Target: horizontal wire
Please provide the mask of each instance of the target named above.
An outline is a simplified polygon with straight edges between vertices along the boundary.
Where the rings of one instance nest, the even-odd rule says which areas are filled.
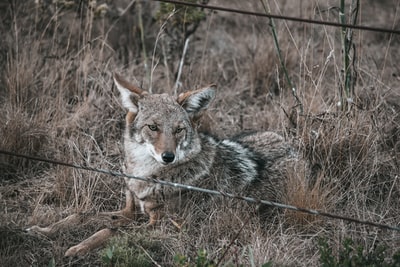
[[[362,220],[345,216],[329,213],[317,210],[297,207],[292,205],[288,205],[276,202],[266,200],[262,200],[250,197],[236,195],[231,193],[208,189],[177,183],[165,181],[160,179],[139,177],[123,173],[100,168],[96,168],[70,163],[60,161],[37,157],[21,154],[3,150],[0,150],[0,154],[16,157],[58,165],[105,174],[113,176],[139,180],[152,183],[194,191],[200,192],[212,195],[222,196],[230,198],[237,199],[252,203],[269,205],[274,207],[296,211],[318,216],[320,216],[352,222],[390,230],[399,231],[400,233],[400,227],[377,223],[365,220]]]
[[[269,14],[257,12],[242,10],[211,5],[196,3],[187,2],[174,0],[153,0],[153,1],[183,5],[221,11],[240,14],[247,15],[262,17],[266,17],[276,19],[286,20],[305,23],[323,25],[337,27],[357,29],[361,30],[379,32],[393,34],[400,34],[400,30],[391,29],[360,25],[346,24],[334,22],[316,20],[308,19],[297,17],[285,16],[281,15]]]

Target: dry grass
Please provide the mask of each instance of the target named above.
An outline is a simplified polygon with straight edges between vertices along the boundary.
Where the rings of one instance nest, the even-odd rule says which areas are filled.
[[[276,21],[279,40],[287,66],[304,107],[304,113],[300,114],[281,72],[266,19],[210,12],[190,41],[179,91],[212,83],[218,84],[219,90],[217,100],[210,113],[209,125],[218,136],[228,136],[246,129],[279,131],[296,145],[309,164],[289,170],[285,201],[291,204],[393,225],[398,224],[400,211],[400,96],[399,37],[367,32],[355,32],[356,62],[358,81],[354,103],[350,111],[343,113],[338,110],[341,59],[339,31],[335,28]],[[58,1],[49,4],[45,1],[11,1],[10,4],[0,4],[2,42],[0,46],[0,149],[120,171],[122,160],[120,142],[124,113],[110,77],[112,71],[117,70],[149,89],[149,66],[144,65],[142,49],[145,45],[149,60],[153,62],[152,87],[154,92],[173,92],[173,88],[165,88],[165,84],[173,84],[175,72],[170,66],[177,66],[182,51],[164,50],[171,41],[151,19],[158,4],[151,2],[142,3],[144,40],[140,39],[136,4],[119,17],[130,1],[116,1],[109,5],[106,14],[101,16],[100,0],[90,9],[86,2]],[[124,254],[129,247],[134,259],[139,254],[161,265],[172,265],[175,254],[194,258],[200,249],[206,249],[210,259],[218,260],[224,255],[223,262],[235,265],[260,265],[271,260],[277,265],[297,266],[318,265],[319,259],[317,240],[322,236],[332,244],[341,244],[346,237],[351,237],[368,251],[379,245],[387,245],[391,254],[398,248],[400,238],[398,233],[286,211],[278,214],[263,224],[254,214],[241,211],[253,208],[245,203],[231,207],[218,206],[203,215],[200,223],[196,214],[175,221],[186,222],[180,231],[167,219],[153,232],[142,229],[139,222],[120,230],[120,238],[111,242]],[[2,264],[23,266],[48,265],[53,259],[58,266],[102,265],[104,261],[96,250],[84,258],[64,258],[63,254],[68,247],[77,243],[97,229],[98,224],[83,225],[55,235],[50,239],[25,233],[22,229],[33,224],[47,225],[75,212],[117,211],[123,204],[122,181],[113,177],[0,155],[0,257]],[[327,8],[336,2],[322,0],[271,4],[274,13],[337,21],[336,10]],[[370,1],[361,6],[361,24],[370,24],[370,16],[379,27],[399,27],[396,1]],[[214,4],[249,10],[262,10],[259,1],[209,1]],[[164,66],[164,58],[175,61]],[[306,179],[311,169],[313,176]]]

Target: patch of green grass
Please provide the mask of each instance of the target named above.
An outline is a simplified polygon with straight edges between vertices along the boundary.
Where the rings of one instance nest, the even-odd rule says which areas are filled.
[[[115,266],[113,267],[122,266],[126,267],[141,266],[154,266],[154,262],[158,262],[162,261],[164,248],[162,242],[159,238],[149,237],[145,233],[135,232],[130,233],[126,233],[112,238],[107,246],[99,252],[102,260],[105,266]]]
[[[228,267],[233,266],[245,266],[242,264],[234,264],[230,261],[226,262],[215,261],[217,260],[210,258],[206,250],[204,249],[200,249],[194,259],[190,259],[189,257],[182,255],[175,255],[174,260],[174,266],[179,267],[209,267],[224,266]],[[267,262],[260,266],[265,267],[269,267],[273,265],[273,263],[271,262]],[[252,260],[251,263],[251,267],[255,266],[254,262]],[[251,254],[251,258],[253,257]]]
[[[174,258],[175,266],[180,267],[212,267],[217,266],[212,259],[208,259],[208,255],[206,250],[202,249],[200,250],[199,250],[197,255],[195,259],[192,261],[188,257],[181,255],[176,255]]]
[[[375,247],[373,251],[366,251],[362,245],[356,245],[352,239],[348,238],[343,243],[337,254],[339,255],[334,255],[332,248],[328,244],[325,239],[320,239],[319,244],[320,260],[321,266],[326,267],[332,267],[341,266],[345,267],[358,266],[378,266],[393,267],[400,266],[400,249],[390,258],[387,254],[387,247],[383,246],[379,246]]]

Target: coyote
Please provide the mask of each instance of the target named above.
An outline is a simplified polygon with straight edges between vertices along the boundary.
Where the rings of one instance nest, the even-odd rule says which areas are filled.
[[[136,176],[154,178],[231,193],[238,193],[262,199],[279,200],[283,180],[282,173],[286,159],[292,158],[295,154],[293,148],[285,142],[283,137],[273,132],[245,133],[232,139],[219,140],[213,136],[198,132],[200,119],[204,111],[209,107],[215,96],[215,85],[210,85],[198,90],[190,91],[180,94],[177,98],[166,94],[151,94],[131,84],[118,75],[114,73],[114,82],[120,93],[123,106],[127,109],[125,132],[124,131],[125,172]],[[127,187],[132,194],[141,212],[149,216],[149,224],[153,225],[162,217],[165,206],[175,202],[174,199],[182,196],[182,189],[172,188],[164,188],[160,185],[132,179],[126,179]]]
[[[120,93],[122,104],[127,110],[125,130],[123,136],[123,141],[125,162],[124,172],[137,177],[153,178],[247,196],[279,202],[283,191],[286,163],[296,157],[296,152],[279,134],[268,132],[244,133],[231,139],[220,140],[215,137],[198,131],[202,116],[214,99],[216,92],[215,85],[210,85],[201,89],[185,92],[176,97],[165,94],[151,94],[133,85],[115,73],[114,82]],[[126,207],[121,211],[108,214],[113,215],[120,215],[124,218],[132,218],[136,211],[149,217],[148,225],[155,225],[167,212],[177,212],[185,202],[182,197],[189,195],[183,189],[163,186],[159,184],[126,178]],[[76,246],[69,249],[65,255],[82,254],[95,247],[113,233],[110,229],[98,233]],[[53,227],[42,228],[35,226],[30,229],[44,233],[54,231],[66,223],[79,221],[75,216],[56,223]]]

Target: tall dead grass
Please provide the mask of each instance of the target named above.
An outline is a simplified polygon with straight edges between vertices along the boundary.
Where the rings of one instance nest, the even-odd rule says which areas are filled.
[[[207,20],[200,25],[190,44],[182,76],[182,90],[214,82],[219,85],[218,98],[210,113],[213,131],[220,136],[228,136],[245,129],[276,130],[296,145],[307,163],[288,171],[286,202],[296,206],[312,208],[373,221],[396,225],[399,220],[400,200],[399,164],[400,136],[398,61],[395,39],[391,44],[371,33],[363,33],[357,38],[359,83],[351,110],[344,114],[337,108],[340,71],[340,43],[337,39],[337,29],[277,22],[278,36],[289,72],[296,84],[304,109],[301,115],[295,107],[296,102],[282,79],[267,21],[259,18],[234,16],[220,12],[207,14]],[[144,43],[139,37],[135,4],[119,17],[128,0],[108,4],[105,15],[101,15],[97,6],[90,6],[85,2],[58,3],[13,1],[8,5],[0,5],[1,27],[5,39],[0,44],[0,52],[6,59],[1,62],[0,85],[0,148],[9,151],[120,171],[122,159],[120,143],[124,112],[118,102],[118,93],[113,89],[110,73],[116,69],[148,88],[150,82],[147,78],[141,50],[145,44],[147,51],[153,51],[157,38],[163,38],[159,26],[150,19],[157,5],[144,6]],[[179,219],[193,222],[179,230],[167,220],[153,233],[137,230],[139,223],[120,231],[120,235],[137,241],[153,259],[163,265],[172,265],[174,255],[180,254],[195,258],[199,249],[207,249],[210,258],[218,259],[224,255],[224,262],[255,266],[271,261],[279,265],[318,265],[317,239],[324,236],[331,244],[341,244],[343,239],[350,236],[371,251],[378,243],[389,246],[389,254],[398,247],[399,238],[397,233],[286,211],[273,216],[266,225],[243,211],[255,208],[245,203],[231,208],[217,206],[206,214],[204,221],[197,221],[195,215]],[[84,258],[70,259],[62,257],[66,248],[77,243],[92,233],[97,226],[80,226],[56,235],[50,240],[24,233],[21,229],[36,223],[46,225],[75,212],[117,211],[123,204],[122,181],[107,176],[0,155],[0,198],[3,204],[0,210],[0,257],[5,265],[47,265],[53,260],[60,265],[87,265],[104,263],[96,251]],[[272,5],[272,12],[328,19],[336,19],[327,2],[323,0],[311,3]],[[152,83],[155,92],[172,92],[172,88],[164,88],[173,77],[163,64],[165,55],[161,47],[156,47],[153,59],[156,63]],[[393,17],[391,8],[362,5],[362,19],[379,11],[382,16]],[[258,5],[242,1],[222,3],[249,10]],[[380,48],[383,44],[388,48],[384,54]],[[182,51],[173,51],[180,56]]]

